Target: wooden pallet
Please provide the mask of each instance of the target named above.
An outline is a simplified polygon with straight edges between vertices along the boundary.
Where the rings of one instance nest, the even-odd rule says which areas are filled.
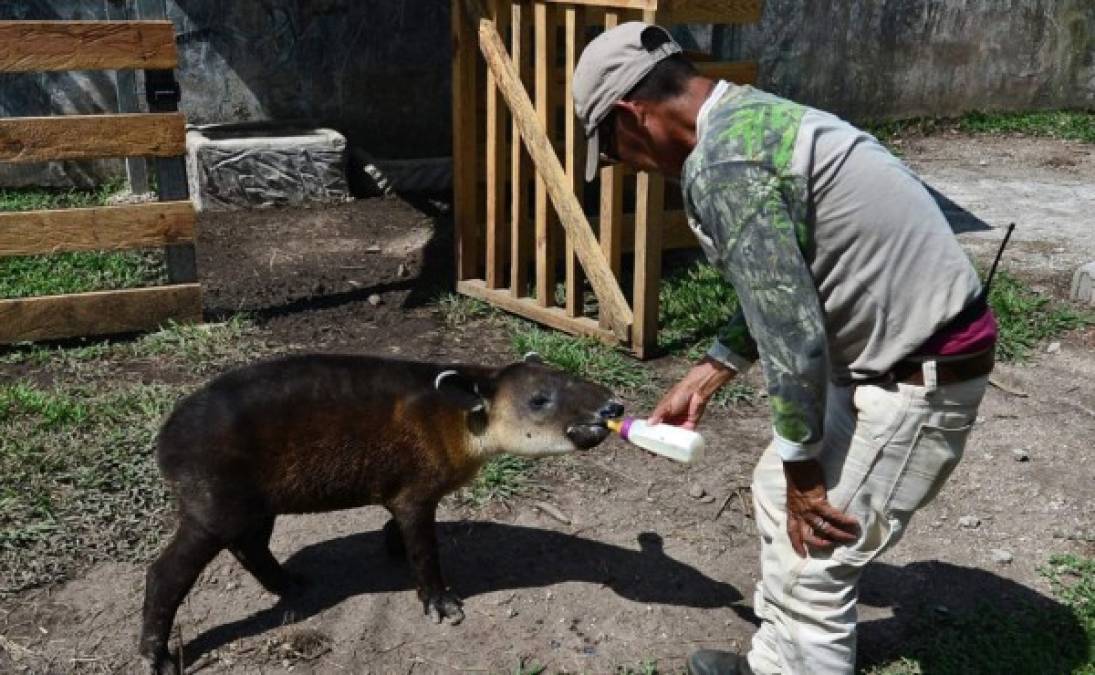
[[[0,300],[0,344],[151,330],[170,320],[182,322],[202,320],[201,288],[197,281],[194,248],[195,215],[188,196],[185,168],[185,120],[177,110],[178,90],[173,71],[178,61],[173,24],[168,21],[0,21],[0,73],[77,70],[144,70],[149,113],[10,118],[0,119],[0,162],[21,163],[113,157],[152,157],[157,171],[160,202],[116,207],[0,213],[0,257],[92,250],[116,250],[164,246],[167,252],[169,285],[150,288]]]
[[[602,168],[596,218],[587,217],[582,198],[584,189],[585,139],[574,115],[572,77],[588,27],[611,27],[634,18],[662,25],[689,22],[730,24],[758,22],[762,8],[761,0],[453,0],[454,63],[453,68],[454,207],[458,291],[551,327],[628,347],[642,359],[656,353],[662,249],[696,246],[681,211],[666,208],[664,183],[659,176],[617,167]],[[716,62],[710,56],[690,54],[703,74],[746,84],[756,80],[755,62]],[[621,281],[623,253],[630,252],[634,260],[630,299],[625,295]],[[586,283],[596,297],[596,312],[587,312]],[[634,192],[634,211],[624,213],[625,193]],[[556,288],[561,280],[564,292],[557,302]]]

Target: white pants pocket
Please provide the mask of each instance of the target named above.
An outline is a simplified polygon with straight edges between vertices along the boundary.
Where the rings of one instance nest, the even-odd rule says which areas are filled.
[[[950,429],[924,424],[919,427],[917,434],[893,487],[887,506],[886,511],[910,513],[928,504],[938,493],[961,458],[966,441],[972,428],[972,423]]]

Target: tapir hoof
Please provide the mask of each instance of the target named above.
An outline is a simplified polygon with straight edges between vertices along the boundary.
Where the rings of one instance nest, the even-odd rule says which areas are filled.
[[[456,625],[462,622],[465,616],[462,610],[462,601],[454,594],[449,591],[429,597],[424,603],[424,612],[430,616],[435,623],[439,624],[447,618],[451,625]]]
[[[175,655],[168,654],[152,658],[144,657],[147,667],[146,672],[150,675],[182,675],[183,672],[181,664]]]

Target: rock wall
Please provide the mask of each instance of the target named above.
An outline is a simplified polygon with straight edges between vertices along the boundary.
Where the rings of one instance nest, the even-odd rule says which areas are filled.
[[[762,23],[730,31],[695,25],[677,30],[684,40],[724,55],[760,60],[760,87],[856,119],[958,114],[973,109],[1095,108],[1095,0],[767,0]],[[184,94],[182,106],[191,121],[200,124],[248,120],[308,120],[340,130],[353,146],[385,158],[437,157],[451,152],[449,0],[166,0],[167,13],[177,26],[181,57],[179,75]],[[0,75],[0,116],[109,111],[116,107],[112,73]],[[0,4],[0,19],[106,18],[114,0],[9,0]],[[0,182],[85,180],[121,164],[110,162],[59,167],[0,168]]]

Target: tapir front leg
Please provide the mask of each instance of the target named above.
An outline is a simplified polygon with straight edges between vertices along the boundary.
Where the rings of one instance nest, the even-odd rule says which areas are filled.
[[[417,586],[417,592],[425,613],[438,623],[447,618],[454,626],[464,619],[461,600],[446,588],[441,573],[435,525],[436,502],[388,506],[399,527],[408,559],[412,567]]]

